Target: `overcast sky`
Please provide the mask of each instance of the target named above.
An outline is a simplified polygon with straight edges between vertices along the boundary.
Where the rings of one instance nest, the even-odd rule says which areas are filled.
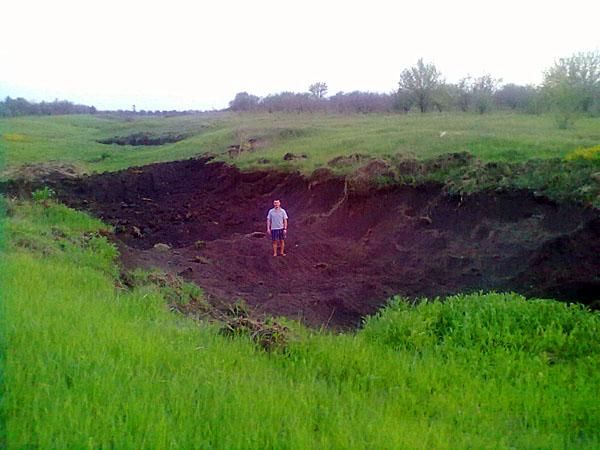
[[[600,14],[600,0],[413,1],[304,1],[218,0],[211,1],[47,0],[4,0],[1,7],[0,44],[0,98],[21,96],[37,101],[59,98],[95,106],[100,109],[130,109],[134,103],[138,109],[223,109],[237,92],[244,91],[260,96],[283,91],[304,91],[315,81],[327,82],[330,94],[354,90],[388,92],[396,89],[400,72],[421,58],[435,64],[450,83],[464,76],[489,73],[505,82],[524,84],[541,82],[543,72],[558,57],[600,49],[600,32],[597,25]]]

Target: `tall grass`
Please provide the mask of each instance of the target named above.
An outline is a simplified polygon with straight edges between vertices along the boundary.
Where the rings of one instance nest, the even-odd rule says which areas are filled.
[[[0,277],[7,313],[1,324],[7,340],[2,411],[6,419],[7,447],[77,448],[88,447],[139,448],[587,448],[600,446],[598,396],[600,353],[597,337],[600,327],[598,315],[577,307],[545,301],[528,302],[514,294],[485,294],[453,297],[445,302],[424,302],[414,308],[399,300],[365,323],[364,329],[353,334],[339,335],[308,330],[294,323],[295,334],[285,350],[265,353],[244,337],[232,339],[220,335],[214,325],[199,323],[169,312],[157,291],[149,286],[128,290],[116,287],[115,248],[96,231],[104,227],[99,221],[51,202],[10,203],[7,229],[10,239]]]

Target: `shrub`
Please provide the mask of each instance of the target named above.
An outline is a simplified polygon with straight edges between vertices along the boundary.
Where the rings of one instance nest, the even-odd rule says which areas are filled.
[[[600,342],[596,337],[600,330],[600,315],[591,314],[583,306],[542,300],[527,300],[518,294],[490,294],[456,295],[445,300],[423,301],[415,306],[396,296],[389,306],[375,316],[367,320],[363,332],[368,339],[392,348],[422,351],[439,349],[448,350],[487,352],[503,351],[520,352],[550,358],[554,361],[573,359],[600,352]]]

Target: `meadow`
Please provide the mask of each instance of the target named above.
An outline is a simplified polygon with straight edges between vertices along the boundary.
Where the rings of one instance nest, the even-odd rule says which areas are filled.
[[[0,119],[0,138],[6,150],[6,164],[8,169],[22,164],[58,161],[75,163],[88,172],[112,171],[153,162],[178,160],[208,153],[244,168],[275,167],[279,169],[298,170],[307,174],[336,157],[359,153],[379,157],[407,157],[425,159],[448,153],[467,151],[484,161],[524,161],[532,159],[562,158],[576,149],[592,147],[600,143],[600,120],[596,118],[581,119],[573,129],[557,130],[550,116],[501,113],[480,115],[452,113],[442,114],[337,115],[317,114],[255,114],[207,113],[198,115],[155,118],[81,115],[77,116],[29,117]],[[141,132],[159,134],[170,133],[183,133],[190,136],[185,140],[160,146],[138,147],[100,144],[96,141],[116,136],[124,136]],[[230,145],[244,145],[249,139],[256,139],[256,151],[242,153],[233,160],[226,152]],[[286,152],[308,157],[283,161]]]
[[[120,279],[116,248],[106,237],[110,227],[96,219],[55,202],[49,193],[37,193],[34,199],[2,199],[0,230],[0,319],[2,392],[0,446],[10,448],[549,448],[600,448],[600,340],[600,315],[577,305],[524,297],[511,293],[482,293],[426,300],[414,305],[395,297],[379,314],[365,319],[362,329],[349,333],[310,329],[280,318],[289,329],[286,345],[265,352],[247,336],[224,337],[217,322],[192,319],[170,310],[162,291],[151,283],[125,288]],[[234,162],[243,167],[265,167],[258,159],[270,159],[275,167],[309,172],[336,156],[360,153],[382,156],[400,153],[423,159],[450,152],[468,150],[486,162],[563,158],[578,148],[594,147],[600,140],[598,120],[583,120],[572,130],[554,130],[550,118],[504,114],[485,115],[328,116],[292,115],[217,115],[125,120],[112,117],[74,116],[0,120],[0,159],[3,151],[9,171],[24,163],[71,162],[88,172],[114,170],[151,162],[186,158],[209,152],[233,162],[224,152],[231,145],[258,138],[259,150],[241,154]],[[142,131],[190,133],[190,139],[148,149],[101,145],[95,140]],[[308,159],[286,162],[281,158],[287,152],[308,154]]]

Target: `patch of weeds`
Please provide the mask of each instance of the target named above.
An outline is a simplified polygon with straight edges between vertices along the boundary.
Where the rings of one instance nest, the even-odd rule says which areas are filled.
[[[558,129],[562,130],[566,130],[572,128],[579,117],[578,113],[571,111],[561,111],[559,110],[554,113],[554,121]]]
[[[565,161],[572,161],[578,159],[582,159],[590,161],[596,161],[600,162],[600,144],[592,147],[582,148],[577,149],[569,153],[565,157]]]
[[[117,259],[118,255],[118,250],[108,239],[104,234],[102,230],[101,232],[87,233],[82,236],[80,246],[92,253],[98,259],[104,261],[113,261]]]
[[[286,139],[298,138],[306,136],[311,133],[311,129],[299,128],[281,128],[276,131],[276,133],[279,138]]]
[[[279,350],[285,350],[289,341],[290,330],[287,326],[283,325],[272,318],[260,319],[250,317],[247,306],[243,300],[239,299],[228,309],[230,316],[223,319],[224,322],[219,331],[223,335],[233,337],[245,336],[250,338],[254,343],[264,350],[268,352]]]
[[[110,144],[114,144],[122,146],[128,145],[133,146],[157,146],[171,143],[175,143],[185,139],[189,136],[188,135],[181,133],[170,132],[160,135],[147,132],[138,132],[140,133],[135,133],[128,136],[117,136],[97,141],[98,143],[110,145]]]
[[[199,250],[204,249],[206,246],[206,242],[203,240],[198,240],[194,243],[194,247]]]
[[[38,203],[42,203],[46,204],[50,200],[55,197],[56,193],[53,189],[48,187],[49,186],[44,186],[44,187],[36,190],[32,192],[32,198],[34,202]]]
[[[29,137],[23,134],[19,133],[6,133],[2,135],[3,139],[9,142],[19,143],[30,142],[31,140]]]
[[[237,298],[235,302],[230,305],[227,310],[227,315],[235,317],[241,316],[239,317],[248,317],[250,314],[250,309],[246,302],[241,298]]]
[[[137,269],[129,273],[121,275],[121,277],[124,284],[130,287],[139,287],[150,286],[156,288],[169,304],[176,309],[180,307],[192,304],[208,306],[201,288],[194,284],[185,281],[179,276],[158,271],[145,271],[141,269]]]
[[[107,152],[103,152],[96,158],[94,158],[89,161],[94,163],[98,162],[101,162],[106,160],[110,158],[111,156],[111,154]]]
[[[380,175],[375,178],[375,183],[378,188],[383,188],[387,187],[392,186],[398,183],[397,179],[393,176],[389,174],[383,174],[385,175]]]
[[[2,213],[8,217],[12,217],[15,215],[17,206],[15,198],[5,197],[4,195],[0,195],[0,217]]]
[[[467,154],[452,154],[424,162],[404,160],[396,162],[400,183],[416,184],[432,181],[442,184],[446,192],[455,195],[471,194],[487,190],[505,191],[519,189],[526,189],[532,191],[537,195],[542,195],[556,201],[577,201],[600,208],[600,189],[598,160],[595,155],[600,155],[600,151],[594,147],[580,151],[567,159],[533,159],[523,162],[510,162],[498,161],[486,163]]]
[[[43,257],[47,257],[56,254],[55,249],[45,240],[41,238],[26,234],[13,233],[13,235],[11,238],[11,244],[16,247],[38,254]]]

